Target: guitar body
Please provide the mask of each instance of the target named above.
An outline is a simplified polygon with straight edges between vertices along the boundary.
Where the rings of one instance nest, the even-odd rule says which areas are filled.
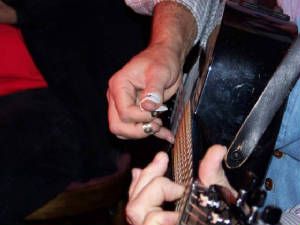
[[[203,155],[208,147],[214,144],[221,144],[229,147],[241,125],[252,108],[284,56],[292,41],[294,36],[286,30],[278,28],[275,23],[256,15],[251,15],[256,11],[250,11],[249,14],[239,11],[241,9],[227,4],[216,42],[213,48],[206,51],[213,51],[208,70],[204,69],[207,73],[201,75],[196,91],[200,92],[198,99],[193,101],[197,103],[192,118],[192,134],[194,158],[193,166],[198,167],[198,161]],[[241,183],[240,178],[246,170],[250,170],[255,173],[258,177],[263,178],[270,157],[273,151],[282,116],[283,106],[274,119],[257,146],[255,152],[247,162],[240,169],[227,171],[231,182],[233,186],[239,189]],[[280,21],[287,26],[292,26],[285,20]]]
[[[238,224],[243,225],[258,224],[258,206],[262,206],[263,193],[256,190],[260,186],[272,154],[279,129],[284,108],[284,103],[260,139],[254,151],[243,165],[236,169],[224,169],[231,184],[240,193],[244,193],[253,200],[254,193],[259,193],[259,203],[249,204],[242,194],[234,201],[227,201],[223,191],[213,191],[203,188],[193,181],[197,177],[198,163],[212,144],[221,144],[229,147],[247,116],[257,101],[297,34],[297,27],[288,21],[290,17],[246,1],[230,0],[225,1],[219,0],[211,0],[206,4],[203,21],[207,20],[200,39],[200,47],[196,65],[190,70],[178,92],[173,113],[171,117],[172,130],[175,134],[175,141],[171,151],[173,166],[173,178],[177,183],[195,188],[187,197],[178,201],[176,209],[182,212],[179,224],[202,224],[206,225],[215,224]],[[244,207],[236,206],[237,201],[250,206],[250,213],[242,212]],[[224,222],[221,223],[213,222],[212,214],[217,213],[217,217]],[[209,206],[217,198],[216,205],[225,203],[224,207]],[[236,222],[228,223],[223,218],[237,218]],[[271,224],[277,224],[281,214],[276,213],[278,220]],[[259,224],[265,224],[261,220]],[[193,222],[188,222],[192,218]]]

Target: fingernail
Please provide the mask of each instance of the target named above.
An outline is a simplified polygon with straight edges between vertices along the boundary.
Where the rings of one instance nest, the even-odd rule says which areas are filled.
[[[159,94],[155,93],[149,93],[140,101],[139,106],[142,112],[143,110],[144,112],[144,107],[143,109],[142,104],[143,102],[148,100],[149,101],[154,102],[152,103],[157,104],[161,103],[161,98]],[[162,109],[164,109],[163,107]]]

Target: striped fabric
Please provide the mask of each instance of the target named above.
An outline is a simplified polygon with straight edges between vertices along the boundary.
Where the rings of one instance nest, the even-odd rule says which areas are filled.
[[[284,212],[282,216],[280,221],[282,225],[300,225],[300,204]]]
[[[298,0],[277,0],[278,5],[282,8],[284,12],[290,16],[292,21],[296,21],[300,16],[300,1]]]

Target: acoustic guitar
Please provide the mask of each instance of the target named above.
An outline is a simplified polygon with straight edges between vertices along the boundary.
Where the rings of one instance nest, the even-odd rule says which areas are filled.
[[[247,1],[227,0],[213,0],[209,1],[202,1],[202,23],[199,31],[201,36],[198,47],[193,50],[187,62],[195,62],[193,66],[185,65],[188,72],[184,75],[182,84],[177,94],[171,118],[172,131],[175,135],[175,143],[170,148],[172,159],[172,171],[175,182],[189,187],[186,196],[177,202],[176,209],[181,212],[179,225],[207,224],[276,224],[280,217],[280,210],[276,208],[266,207],[262,214],[257,209],[263,205],[265,193],[259,189],[263,181],[266,169],[273,150],[280,123],[284,105],[279,110],[257,145],[254,152],[242,166],[236,169],[228,169],[224,168],[231,184],[239,193],[238,198],[234,198],[225,188],[216,185],[208,188],[203,188],[196,178],[199,161],[203,156],[207,148],[214,144],[229,146],[243,122],[264,89],[286,52],[297,35],[296,25],[290,22],[288,16],[260,5]]]

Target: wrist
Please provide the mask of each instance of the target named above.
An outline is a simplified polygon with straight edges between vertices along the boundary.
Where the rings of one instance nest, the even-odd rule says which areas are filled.
[[[156,41],[150,42],[148,47],[151,49],[153,49],[157,50],[157,53],[162,56],[167,57],[166,60],[169,58],[171,58],[176,61],[178,61],[177,63],[183,59],[183,52],[180,47],[179,49],[178,46],[180,44],[175,44],[174,39],[172,42],[167,40],[165,41]]]
[[[172,75],[176,74],[176,77],[178,73],[179,74],[183,66],[184,62],[184,58],[182,57],[182,53],[176,48],[175,48],[167,42],[151,42],[146,50],[152,52],[156,59],[158,59],[156,63],[156,65],[164,65]]]
[[[167,48],[179,55],[181,61],[185,59],[185,58],[192,46],[196,37],[197,29],[196,20],[188,9],[184,5],[180,4],[175,1],[162,1],[156,5],[154,10],[153,23],[152,34],[150,42],[150,45],[156,44]]]

